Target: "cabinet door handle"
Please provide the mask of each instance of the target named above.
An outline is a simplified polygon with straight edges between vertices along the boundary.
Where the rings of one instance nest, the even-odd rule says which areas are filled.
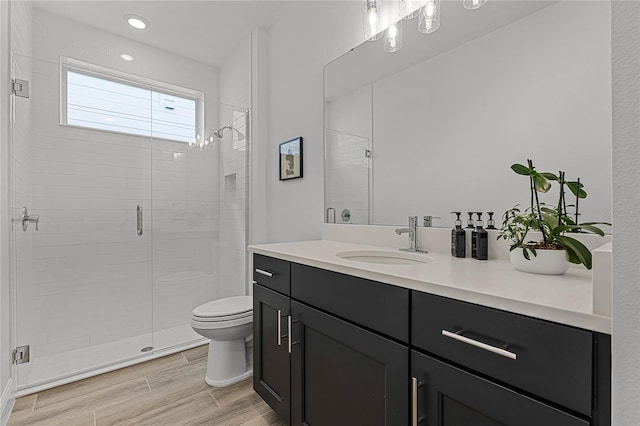
[[[136,210],[137,220],[137,235],[142,237],[143,233],[143,209],[141,205],[138,205]]]
[[[273,273],[271,273],[267,271],[260,269],[256,268],[255,271],[256,273],[269,277],[273,277]]]
[[[288,351],[290,355],[292,351],[292,336],[291,338],[292,330],[292,317],[290,316],[288,316]]]
[[[411,414],[411,426],[418,426],[418,379],[412,376],[411,381],[411,389],[412,401],[411,405],[412,409]]]
[[[442,329],[442,335],[453,339],[479,348],[502,356],[513,360],[517,360],[517,354],[476,340],[466,337],[459,333],[455,333]]]
[[[281,346],[281,310],[277,310],[277,333],[278,337],[277,338],[277,342],[278,346]]]

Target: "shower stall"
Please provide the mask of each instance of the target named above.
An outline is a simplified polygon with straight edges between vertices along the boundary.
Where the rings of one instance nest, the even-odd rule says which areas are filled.
[[[195,138],[188,141],[166,136],[164,113],[174,114],[179,108],[167,99],[173,94],[136,75],[136,86],[150,95],[138,96],[137,102],[149,103],[148,114],[139,114],[135,119],[151,130],[144,134],[132,134],[130,117],[125,115],[125,105],[113,113],[92,110],[91,124],[74,124],[63,120],[65,96],[72,96],[70,88],[66,93],[63,62],[32,34],[28,49],[14,30],[12,42],[12,76],[25,90],[12,96],[11,174],[12,252],[12,285],[14,296],[14,344],[29,348],[29,361],[17,366],[18,393],[25,393],[207,342],[189,327],[193,307],[220,298],[246,294],[247,182],[250,135],[248,106],[234,106],[221,103],[217,91],[205,93],[197,109],[200,119]],[[89,98],[91,89],[77,88],[76,96]],[[101,129],[105,123],[123,127]],[[122,83],[120,77],[110,77],[111,82]]]

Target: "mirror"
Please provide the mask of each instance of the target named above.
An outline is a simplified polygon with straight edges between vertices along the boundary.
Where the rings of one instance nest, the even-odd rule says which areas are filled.
[[[398,53],[385,53],[382,40],[365,42],[325,66],[325,218],[326,222],[386,225],[406,225],[409,215],[433,216],[433,226],[454,226],[451,211],[467,212],[472,211],[495,212],[494,218],[499,226],[503,212],[517,204],[529,206],[528,178],[514,174],[510,166],[531,159],[538,170],[554,172],[565,171],[569,180],[581,179],[589,196],[580,202],[580,221],[611,221],[611,41],[610,4],[606,2],[576,1],[547,2],[535,1],[491,1],[478,10],[465,10],[459,2],[442,2],[440,29],[428,36],[417,32],[417,19],[403,21],[403,46]],[[557,184],[541,199],[551,204],[557,201]]]

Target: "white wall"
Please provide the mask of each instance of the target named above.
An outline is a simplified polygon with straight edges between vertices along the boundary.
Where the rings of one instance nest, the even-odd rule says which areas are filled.
[[[516,204],[528,205],[528,181],[511,172],[510,165],[531,158],[538,169],[553,172],[566,171],[569,179],[581,178],[589,195],[581,204],[582,221],[610,221],[611,179],[611,91],[609,6],[608,2],[560,2],[472,41],[377,82],[373,86],[373,224],[405,224],[409,215],[430,215],[443,218],[435,226],[453,225],[454,218],[449,211],[494,211],[498,223],[503,212]],[[556,189],[542,199],[549,203],[558,202]]]
[[[614,234],[613,281],[613,385],[613,426],[640,425],[640,264],[638,260],[640,256],[640,195],[638,184],[640,180],[640,87],[640,4],[635,1],[613,1],[612,6],[612,66],[613,88],[613,191]]]
[[[324,218],[323,187],[323,77],[322,70],[323,66],[363,40],[361,1],[317,1],[293,3],[287,16],[273,26],[268,32],[268,94],[269,135],[264,158],[266,164],[267,218],[268,242],[288,241],[320,238]],[[278,180],[278,144],[298,136],[304,137],[303,178],[282,182]]]

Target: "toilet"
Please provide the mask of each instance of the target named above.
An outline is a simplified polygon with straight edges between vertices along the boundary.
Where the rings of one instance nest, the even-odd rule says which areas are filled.
[[[212,301],[201,305],[193,309],[191,323],[193,330],[202,336],[210,339],[205,380],[208,385],[216,387],[222,387],[230,385],[249,377],[252,373],[252,352],[246,348],[252,349],[253,307],[253,301],[251,296],[237,296]]]

